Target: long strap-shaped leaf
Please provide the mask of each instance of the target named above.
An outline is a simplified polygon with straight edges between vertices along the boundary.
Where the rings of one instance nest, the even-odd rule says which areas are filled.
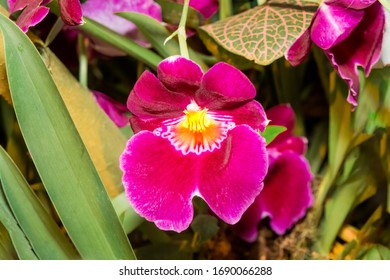
[[[8,232],[9,235],[12,241],[12,243],[19,258],[25,260],[36,260],[37,258],[27,238],[23,232],[20,228],[8,205],[5,197],[2,190],[1,183],[0,181],[0,222]]]
[[[44,208],[29,186],[25,179],[4,149],[0,146],[0,178],[5,195],[12,211],[24,233],[28,239],[36,254],[41,259],[79,259],[78,254],[63,233],[61,233],[60,229],[54,220]]]
[[[86,259],[135,259],[134,253],[116,215],[105,189],[51,77],[36,49],[28,38],[14,23],[0,14],[0,26],[4,38],[7,74],[15,110],[20,127],[28,148],[45,187],[65,227],[81,256]]]

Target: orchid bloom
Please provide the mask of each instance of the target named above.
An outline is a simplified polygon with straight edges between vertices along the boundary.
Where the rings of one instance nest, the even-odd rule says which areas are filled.
[[[242,219],[233,227],[240,237],[248,242],[252,242],[256,240],[258,232],[258,223],[265,217],[270,217],[270,226],[277,234],[282,235],[296,223],[300,219],[305,215],[306,211],[313,203],[313,195],[311,189],[311,184],[312,176],[309,165],[303,155],[306,149],[307,142],[306,138],[295,136],[291,133],[294,127],[294,113],[291,107],[283,104],[274,107],[267,111],[267,116],[270,120],[270,124],[286,126],[287,130],[276,137],[274,141],[267,146],[267,151],[269,159],[269,170],[264,181],[264,187],[262,191],[255,201],[243,215]]]
[[[21,28],[23,32],[27,32],[30,26],[34,26],[43,20],[48,14],[49,10],[50,9],[45,6],[52,1],[50,0],[8,0],[8,4],[10,15],[17,11],[23,10],[17,19],[16,24]],[[75,25],[79,25],[83,23],[80,2],[79,0],[58,0],[60,11],[61,17],[65,24],[72,26]]]
[[[347,101],[356,107],[360,88],[359,76],[357,67],[361,66],[364,70],[367,77],[373,65],[379,60],[381,50],[385,18],[383,6],[376,0],[325,0],[320,6],[314,16],[310,26],[297,40],[290,48],[287,52],[286,57],[293,65],[297,65],[302,62],[309,52],[312,41],[323,50],[333,66],[339,74],[348,84],[350,89]]]
[[[148,71],[144,72],[136,83],[128,98],[127,106],[132,114],[130,122],[135,134],[129,141],[120,159],[120,165],[124,174],[122,179],[128,199],[137,213],[156,224],[160,229],[180,232],[189,227],[193,217],[192,197],[197,196],[206,201],[212,211],[227,223],[232,224],[238,222],[244,212],[252,203],[261,190],[268,166],[265,139],[258,132],[263,131],[268,122],[262,105],[254,100],[256,93],[255,87],[245,75],[233,66],[221,62],[216,64],[204,73],[196,63],[183,57],[173,56],[164,60],[158,65],[157,76]]]
[[[191,7],[198,11],[199,11],[200,15],[201,13],[205,19],[207,19],[214,15],[218,10],[219,6],[219,0],[190,0],[189,5]],[[183,4],[185,0],[176,0],[177,3]]]
[[[152,0],[134,0],[130,1],[116,0],[108,0],[104,1],[96,0],[88,0],[81,5],[83,13],[85,16],[90,18],[118,33],[129,37],[139,44],[145,47],[149,46],[146,40],[138,30],[135,24],[114,14],[118,12],[136,12],[148,15],[160,21],[162,21],[161,7]],[[123,52],[114,51],[114,49],[105,43],[95,40],[96,50],[107,55],[114,56],[123,55]]]
[[[119,127],[123,127],[129,124],[129,117],[127,116],[128,110],[126,106],[119,102],[113,99],[105,94],[98,91],[93,90],[92,92],[95,99],[98,104],[110,119]]]

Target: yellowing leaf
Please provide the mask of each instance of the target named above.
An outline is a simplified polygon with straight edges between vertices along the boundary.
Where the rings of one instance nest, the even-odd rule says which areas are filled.
[[[112,198],[122,192],[121,181],[122,174],[119,168],[119,157],[125,147],[127,139],[101,109],[94,99],[90,91],[79,84],[69,71],[55,55],[48,49],[43,49],[41,53],[74,123],[108,192]]]
[[[200,27],[200,34],[204,41],[208,49],[212,52],[217,49],[214,45],[216,44],[231,53],[242,56],[249,60],[261,65],[267,65],[279,58],[283,56],[286,51],[295,41],[309,26],[313,15],[317,7],[315,3],[298,0],[272,0],[261,6],[256,7],[247,11],[206,26]],[[213,40],[206,40],[211,38]]]
[[[5,58],[4,49],[3,38],[0,33],[0,96],[2,96],[5,100],[11,104],[12,104],[12,101],[9,89],[9,87],[6,73],[5,62]],[[0,7],[0,13],[4,15],[8,16],[8,12],[1,6]]]

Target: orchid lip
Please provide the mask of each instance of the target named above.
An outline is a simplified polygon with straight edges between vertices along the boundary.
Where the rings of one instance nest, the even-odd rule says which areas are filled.
[[[162,123],[162,127],[157,128],[153,132],[154,134],[170,141],[177,151],[181,151],[185,155],[192,153],[199,155],[205,152],[211,152],[221,147],[221,143],[226,139],[229,130],[233,129],[235,126],[231,116],[221,115],[210,111],[206,108],[201,108],[195,101],[191,101],[183,112],[183,116],[176,118],[167,120]]]

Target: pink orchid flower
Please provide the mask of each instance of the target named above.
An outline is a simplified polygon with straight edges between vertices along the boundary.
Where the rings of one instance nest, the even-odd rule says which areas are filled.
[[[259,135],[258,131],[263,131],[268,122],[262,105],[254,100],[256,89],[247,77],[237,69],[226,63],[218,63],[204,73],[196,63],[183,57],[173,56],[164,60],[158,65],[157,76],[148,71],[143,73],[130,93],[127,105],[132,114],[130,122],[135,134],[129,141],[120,159],[120,165],[123,172],[123,182],[128,199],[137,213],[156,224],[160,229],[180,232],[189,227],[193,217],[192,197],[196,196],[201,197],[215,214],[229,224],[235,224],[261,191],[268,164],[264,138]]]
[[[218,10],[219,6],[219,0],[190,0],[189,5],[191,7],[198,11],[202,14],[205,19],[207,19],[214,15]],[[183,4],[185,0],[176,0],[177,3]]]
[[[349,85],[349,89],[348,102],[357,107],[358,98],[360,87],[359,76],[357,67],[361,66],[364,70],[367,77],[372,67],[380,58],[385,18],[383,6],[376,0],[325,0],[320,6],[313,18],[310,26],[297,40],[286,53],[286,59],[290,61],[293,65],[297,65],[303,61],[309,52],[312,40],[318,46],[324,50],[326,55],[338,73]]]
[[[130,1],[116,0],[108,0],[104,1],[96,0],[88,0],[82,4],[82,10],[84,15],[94,20],[120,34],[129,37],[139,44],[145,47],[149,47],[149,44],[144,37],[139,31],[135,24],[114,14],[118,12],[136,12],[148,15],[160,21],[162,21],[161,7],[152,0],[134,0]],[[108,44],[95,39],[95,49],[99,52],[111,56],[117,56],[124,55],[124,53],[119,51]]]
[[[10,15],[17,11],[23,10],[17,19],[16,24],[21,28],[23,32],[27,32],[30,26],[34,26],[43,20],[47,15],[50,9],[44,6],[51,2],[51,0],[8,0],[8,4]],[[79,25],[83,23],[80,2],[79,0],[57,0],[60,8],[60,13],[61,17],[65,24],[72,26]]]
[[[129,124],[129,118],[127,115],[129,112],[126,106],[119,102],[113,99],[107,95],[98,91],[93,90],[92,92],[95,99],[98,104],[110,119],[119,127],[123,127]]]
[[[311,184],[312,176],[309,165],[303,155],[306,149],[307,142],[306,138],[294,136],[292,132],[295,124],[294,113],[292,109],[289,105],[279,105],[267,110],[267,115],[272,125],[280,125],[284,126],[288,129],[276,137],[274,141],[267,146],[267,151],[269,159],[269,170],[264,181],[264,187],[262,191],[255,201],[243,215],[242,219],[233,227],[240,237],[248,242],[252,242],[256,240],[258,233],[258,223],[265,217],[270,217],[270,226],[277,234],[282,235],[296,223],[300,219],[305,215],[306,211],[312,204],[314,199],[311,189]]]

